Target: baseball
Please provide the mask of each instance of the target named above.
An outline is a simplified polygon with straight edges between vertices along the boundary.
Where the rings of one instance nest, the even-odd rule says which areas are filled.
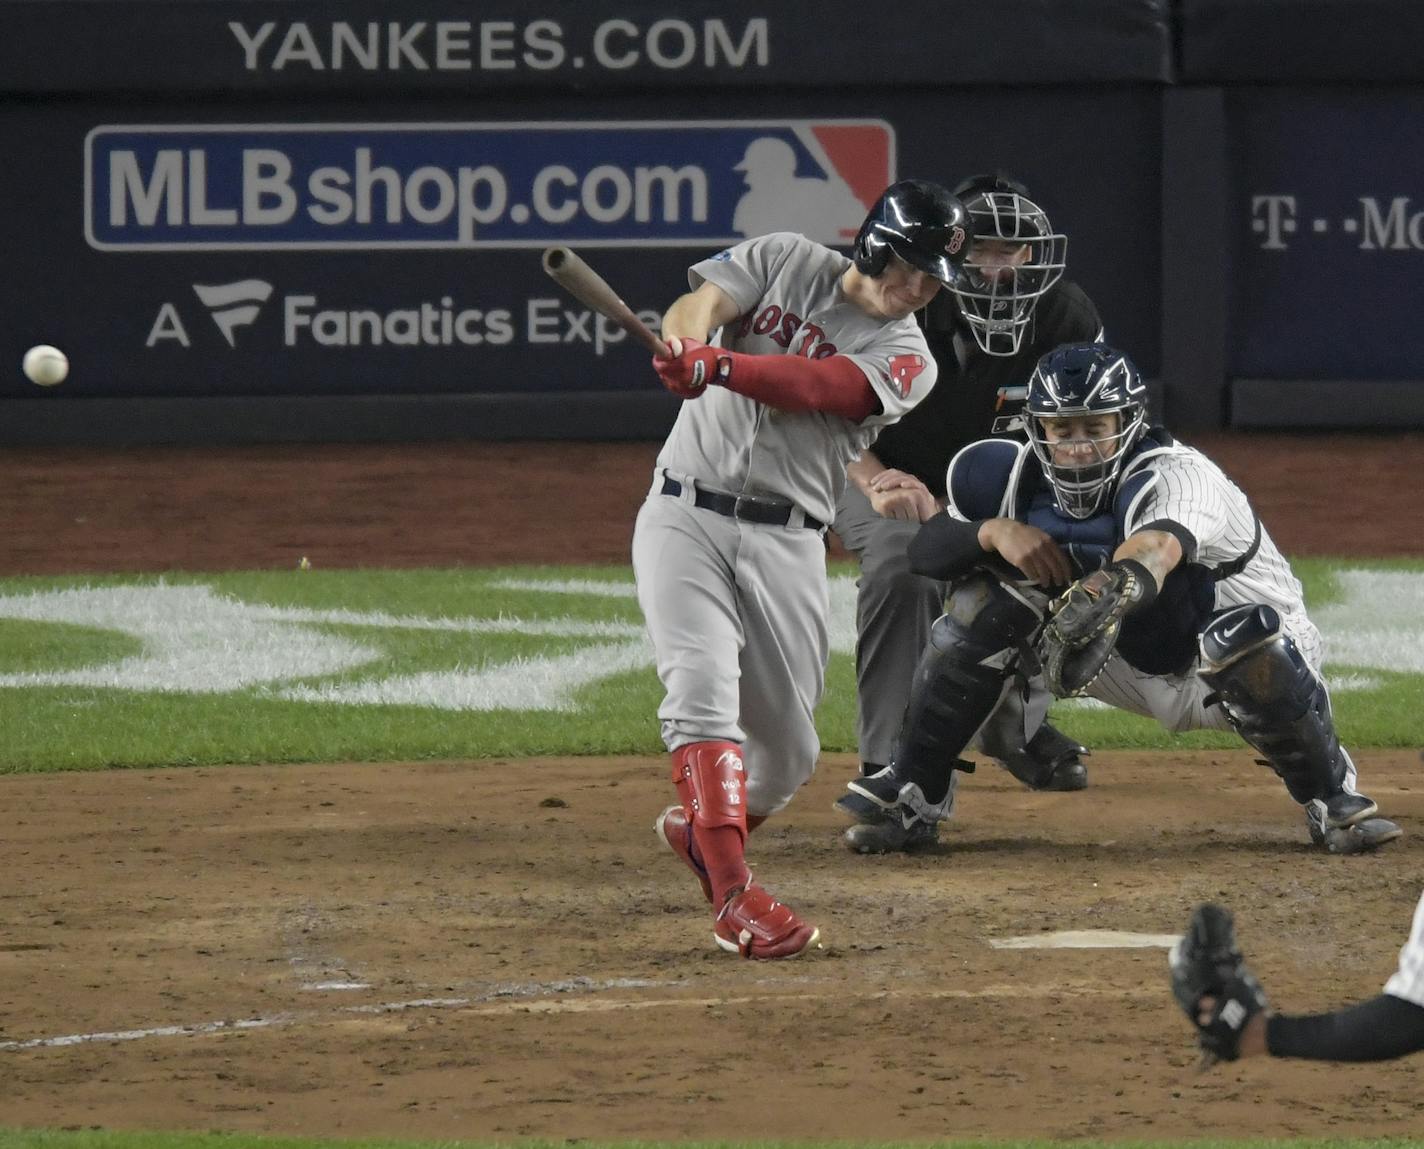
[[[65,354],[53,346],[38,344],[25,353],[22,363],[22,370],[26,377],[35,384],[48,387],[61,383],[68,375],[69,363]]]

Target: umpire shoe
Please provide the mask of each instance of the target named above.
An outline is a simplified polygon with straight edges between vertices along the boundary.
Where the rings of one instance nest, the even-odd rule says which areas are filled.
[[[819,940],[819,929],[801,921],[794,911],[778,901],[766,890],[749,879],[747,886],[730,891],[714,923],[714,940],[719,947],[748,959],[767,960],[795,958]]]
[[[681,859],[688,868],[697,876],[708,904],[713,904],[714,896],[707,870],[693,853],[692,844],[692,829],[686,818],[686,812],[680,804],[674,804],[665,809],[655,821],[655,831],[665,846]]]
[[[859,822],[876,822],[891,816],[898,803],[900,783],[889,766],[872,767],[862,765],[862,774],[847,784],[847,792],[833,803],[833,809]]]
[[[1005,756],[1000,762],[1016,779],[1035,791],[1077,791],[1088,787],[1087,769],[1080,758],[1090,753],[1086,747],[1069,738],[1045,721],[1024,747]]]
[[[902,784],[890,766],[868,777],[859,777],[848,783],[848,792],[834,803],[834,808],[857,823],[846,830],[843,837],[848,849],[861,854],[903,852],[932,847],[938,843],[938,822],[921,818],[900,803]]]

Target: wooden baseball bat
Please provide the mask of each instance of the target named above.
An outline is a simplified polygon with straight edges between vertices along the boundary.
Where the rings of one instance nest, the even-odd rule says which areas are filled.
[[[651,331],[613,290],[608,283],[572,250],[561,246],[552,246],[543,251],[542,264],[545,272],[575,298],[616,324],[656,356],[663,358],[671,358],[669,347]]]

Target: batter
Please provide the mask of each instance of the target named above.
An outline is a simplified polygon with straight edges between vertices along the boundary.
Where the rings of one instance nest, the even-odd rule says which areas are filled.
[[[753,880],[744,860],[745,836],[786,805],[812,774],[820,747],[812,716],[822,694],[829,651],[825,537],[849,464],[876,436],[926,397],[935,381],[935,363],[912,315],[959,275],[972,238],[964,205],[939,185],[909,179],[884,191],[859,230],[852,259],[796,234],[781,232],[749,240],[692,266],[689,291],[663,317],[662,334],[673,356],[653,363],[666,388],[686,400],[659,456],[649,495],[639,513],[632,547],[638,594],[666,694],[658,713],[679,801],[658,817],[657,832],[695,873],[714,913],[714,941],[746,958],[792,958],[816,942],[820,932]],[[703,342],[720,329],[719,346]]]

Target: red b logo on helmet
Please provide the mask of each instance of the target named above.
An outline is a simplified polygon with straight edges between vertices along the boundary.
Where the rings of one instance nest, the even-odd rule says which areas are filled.
[[[954,226],[951,233],[951,237],[949,241],[945,246],[945,251],[950,255],[955,255],[960,251],[964,243],[966,236],[965,230],[959,226]]]

